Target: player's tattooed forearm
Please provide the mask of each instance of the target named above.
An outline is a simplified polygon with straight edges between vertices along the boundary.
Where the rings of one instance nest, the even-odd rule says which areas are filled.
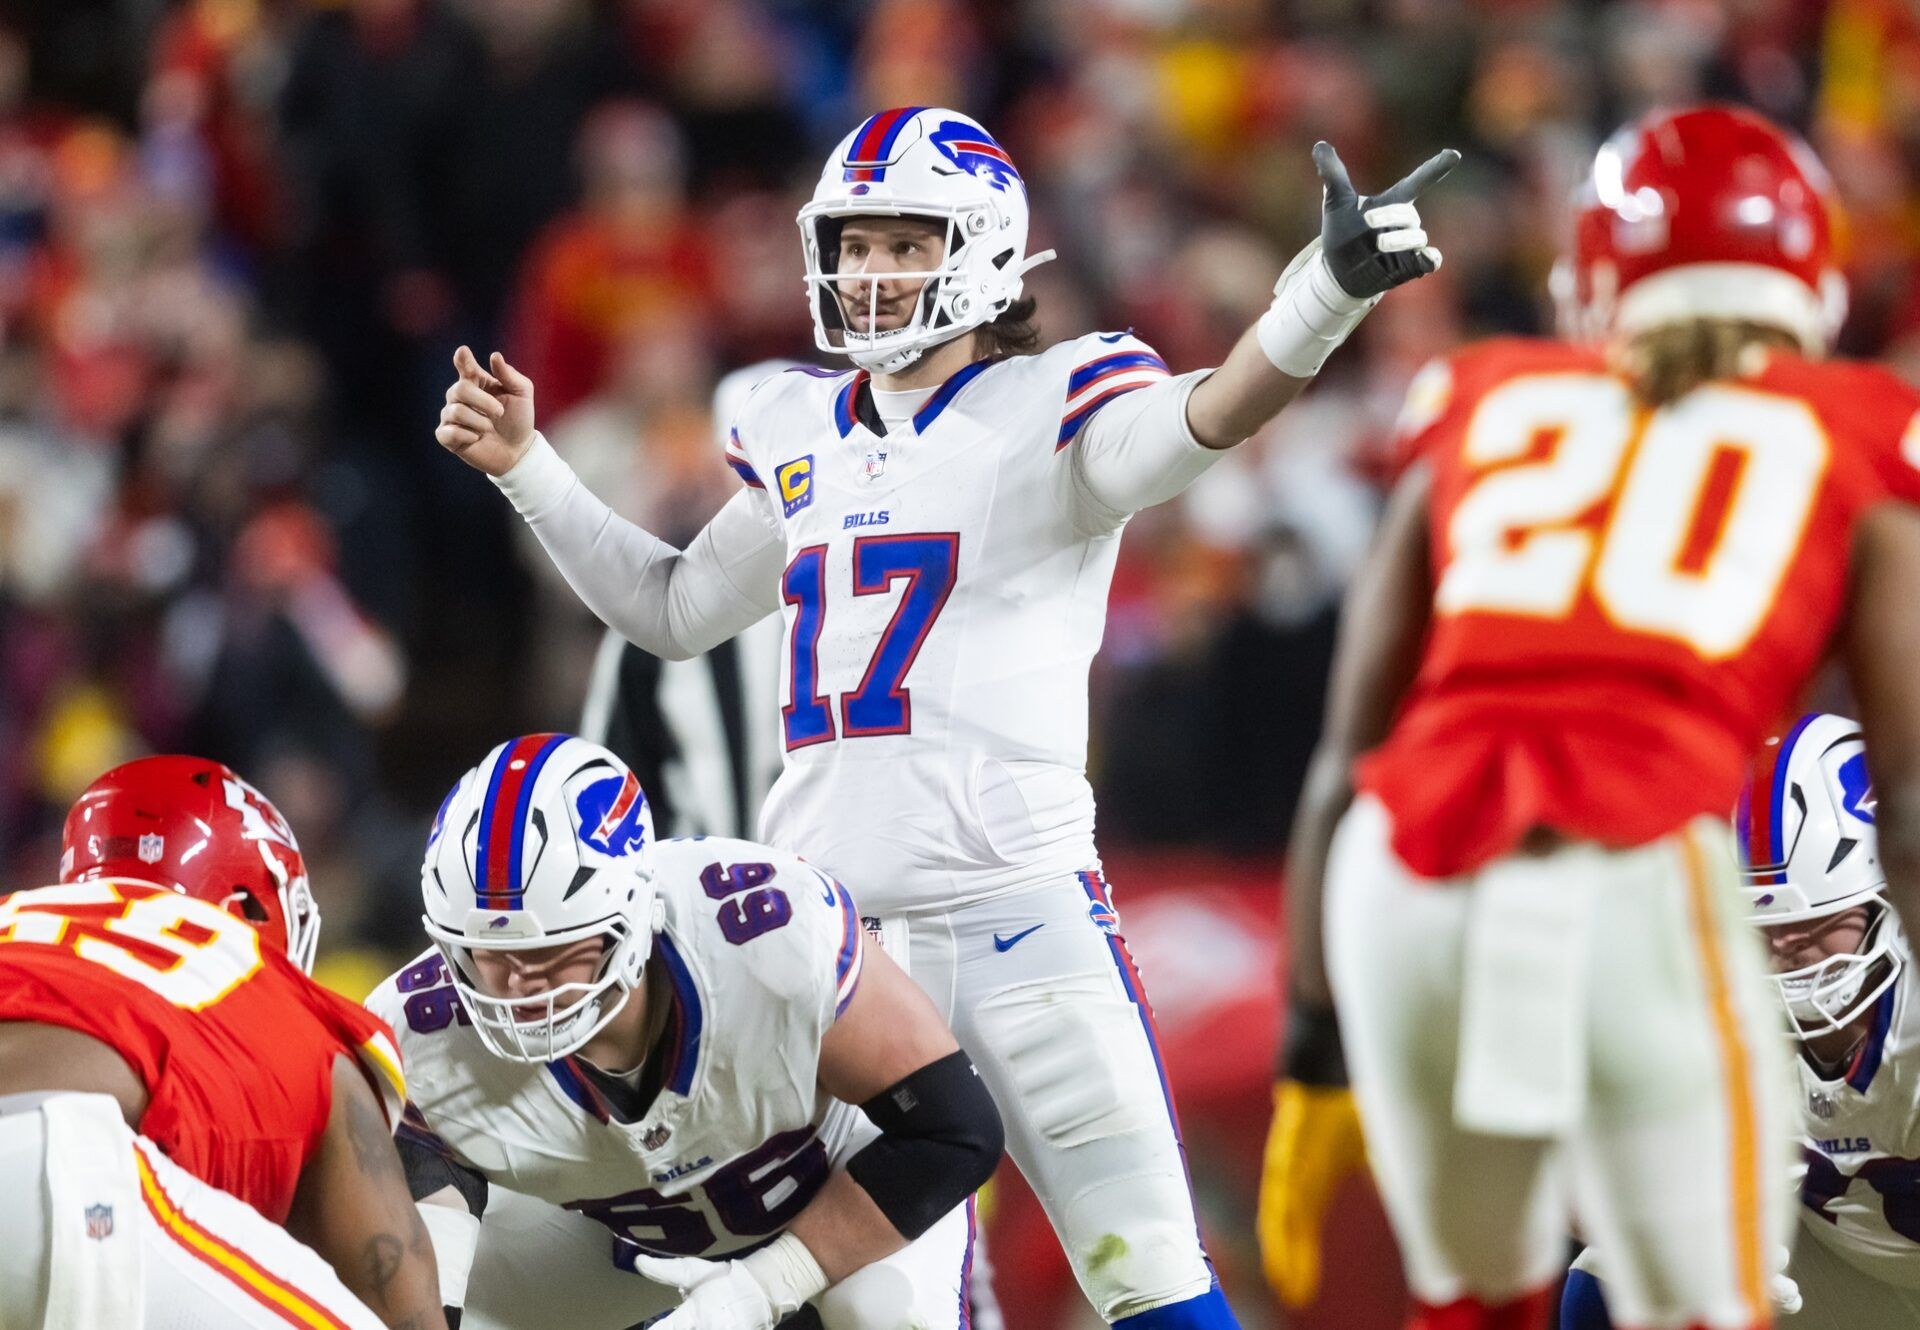
[[[388,1290],[401,1268],[405,1254],[405,1246],[397,1236],[387,1233],[379,1233],[370,1238],[364,1246],[363,1259],[367,1288],[383,1307],[387,1302]]]

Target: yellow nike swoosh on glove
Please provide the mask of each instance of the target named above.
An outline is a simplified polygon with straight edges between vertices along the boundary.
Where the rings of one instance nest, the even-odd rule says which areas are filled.
[[[1342,1179],[1365,1166],[1364,1136],[1351,1090],[1344,1087],[1315,1087],[1284,1079],[1275,1084],[1273,1117],[1265,1150],[1257,1220],[1258,1238],[1267,1280],[1284,1306],[1297,1310],[1314,1301],[1320,1283],[1322,1230],[1325,1214]]]

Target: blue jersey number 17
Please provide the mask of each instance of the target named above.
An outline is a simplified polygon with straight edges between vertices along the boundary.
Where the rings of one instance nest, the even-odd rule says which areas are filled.
[[[824,545],[806,546],[789,563],[782,580],[783,601],[796,608],[789,644],[790,702],[782,710],[787,750],[844,738],[911,733],[911,695],[903,681],[956,582],[959,545],[958,533],[856,537],[853,549],[853,595],[885,594],[901,578],[908,582],[895,611],[882,633],[859,686],[840,695],[838,731],[829,699],[819,692],[818,645],[828,612]]]

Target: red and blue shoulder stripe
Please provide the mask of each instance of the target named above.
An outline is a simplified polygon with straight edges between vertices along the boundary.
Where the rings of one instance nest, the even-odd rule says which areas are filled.
[[[1114,399],[1168,377],[1168,367],[1158,354],[1136,342],[1134,346],[1091,357],[1078,364],[1068,377],[1066,401],[1056,443],[1056,452],[1074,440],[1090,419]]]

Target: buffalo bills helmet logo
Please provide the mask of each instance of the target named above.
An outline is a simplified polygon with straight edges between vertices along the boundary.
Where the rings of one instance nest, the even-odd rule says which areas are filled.
[[[994,188],[1005,191],[1012,185],[1025,187],[1008,154],[984,129],[967,121],[947,120],[929,135],[929,142],[960,170],[984,180]]]
[[[436,843],[443,830],[446,813],[463,786],[464,781],[456,783],[447,793],[435,814],[430,827],[427,843],[429,850]]]
[[[593,849],[613,857],[622,857],[640,849],[646,840],[646,801],[636,776],[629,772],[623,776],[611,775],[588,786],[578,795],[576,803],[581,839]]]
[[[1853,755],[1842,764],[1837,774],[1843,797],[1842,804],[1845,811],[1861,821],[1871,825],[1875,823],[1877,800],[1872,792],[1864,751]]]

